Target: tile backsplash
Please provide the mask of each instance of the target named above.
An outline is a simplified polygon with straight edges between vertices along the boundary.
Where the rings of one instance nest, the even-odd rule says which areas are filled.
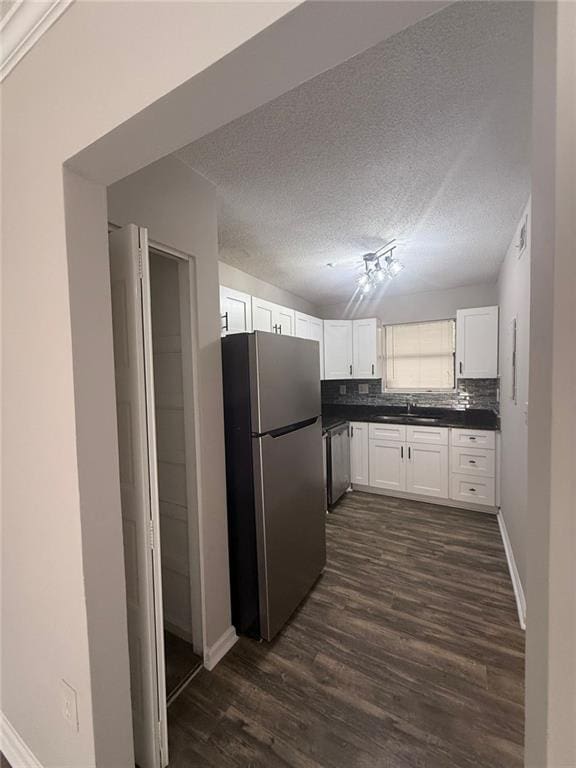
[[[446,407],[460,409],[470,408],[487,409],[499,412],[498,391],[499,379],[459,379],[456,391],[436,392],[394,393],[382,392],[382,380],[322,380],[322,404],[347,404],[393,406],[400,406],[412,402],[421,407]]]

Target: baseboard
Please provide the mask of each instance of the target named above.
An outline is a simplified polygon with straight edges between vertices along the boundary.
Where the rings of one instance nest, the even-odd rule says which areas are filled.
[[[40,762],[8,720],[4,713],[0,713],[0,750],[10,764],[12,768],[44,768]]]
[[[192,645],[193,643],[193,637],[191,632],[184,628],[172,619],[164,615],[164,629],[174,635],[178,637],[188,643]]]
[[[352,490],[395,498],[421,502],[438,506],[444,506],[457,509],[482,512],[487,514],[496,515],[499,510],[495,507],[486,505],[472,504],[454,500],[444,497],[435,497],[409,493],[401,491],[384,489],[365,485],[355,484],[350,488]]]
[[[502,540],[505,551],[511,579],[515,596],[520,626],[524,631],[526,628],[526,602],[524,592],[515,561],[514,555],[502,512],[500,511],[497,516]]]
[[[206,649],[204,655],[204,665],[207,670],[211,671],[233,646],[237,642],[238,638],[234,627],[230,626],[213,645]]]

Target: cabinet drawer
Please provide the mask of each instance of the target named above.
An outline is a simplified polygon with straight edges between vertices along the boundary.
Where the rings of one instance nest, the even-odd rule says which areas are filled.
[[[442,445],[448,445],[448,428],[444,427],[431,427],[407,426],[406,430],[407,441],[411,443],[420,443]]]
[[[452,446],[451,451],[451,469],[452,473],[465,474],[476,477],[480,476],[485,477],[495,477],[495,451],[488,449],[462,447],[456,446]]]
[[[406,441],[406,426],[401,424],[397,425],[393,424],[378,424],[370,423],[369,428],[369,438],[372,440],[377,439],[381,440]]]
[[[476,430],[453,428],[451,442],[452,446],[465,446],[483,448],[494,450],[495,446],[495,432],[487,430]]]
[[[471,503],[492,506],[495,504],[495,482],[493,478],[459,474],[451,474],[451,499],[467,503]]]

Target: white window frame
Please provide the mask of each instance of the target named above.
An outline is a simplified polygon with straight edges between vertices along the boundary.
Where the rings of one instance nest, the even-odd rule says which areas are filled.
[[[425,321],[416,321],[396,323],[389,323],[383,327],[382,340],[383,367],[382,386],[382,393],[408,394],[412,393],[416,394],[421,393],[454,393],[458,391],[456,372],[456,318],[451,317]],[[425,388],[398,388],[388,387],[387,348],[386,349],[387,328],[402,325],[421,325],[427,323],[431,323],[446,322],[451,321],[453,325],[453,377],[454,385],[450,388],[433,388],[429,387]]]

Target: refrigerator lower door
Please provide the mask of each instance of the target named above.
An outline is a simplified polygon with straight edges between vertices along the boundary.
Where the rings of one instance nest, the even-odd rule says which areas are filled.
[[[326,562],[325,517],[323,497],[322,437],[319,418],[315,423],[276,437],[267,435],[253,439],[255,481],[260,617],[260,632],[264,639],[271,640],[302,601],[322,571]]]

